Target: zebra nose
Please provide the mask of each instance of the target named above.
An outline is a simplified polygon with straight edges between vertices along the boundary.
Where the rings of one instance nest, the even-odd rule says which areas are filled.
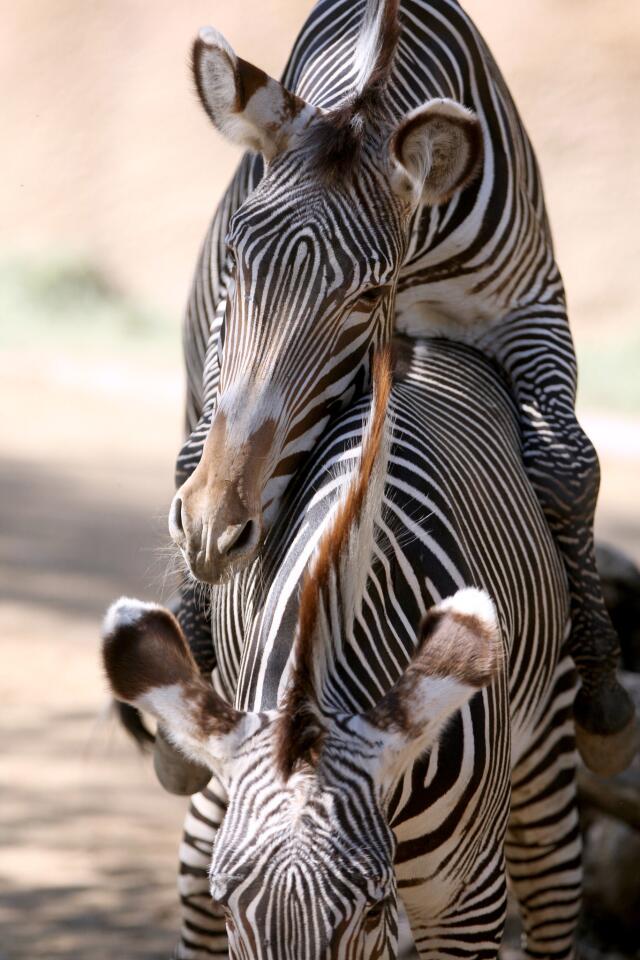
[[[177,546],[184,546],[186,539],[182,515],[182,499],[177,494],[173,500],[169,512],[168,523],[170,536]]]
[[[228,525],[218,538],[216,544],[219,555],[228,559],[239,558],[251,553],[257,547],[261,534],[261,523],[259,517],[251,517],[242,522]]]

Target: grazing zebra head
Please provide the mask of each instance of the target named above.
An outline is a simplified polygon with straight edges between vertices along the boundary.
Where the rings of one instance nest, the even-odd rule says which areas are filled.
[[[366,435],[358,469],[329,518],[302,582],[289,685],[281,708],[263,713],[238,711],[219,697],[200,675],[178,623],[169,611],[154,605],[123,599],[112,607],[105,622],[103,656],[113,695],[153,713],[183,752],[214,770],[226,785],[229,804],[216,840],[210,874],[212,897],[226,909],[231,957],[235,960],[367,960],[397,955],[397,894],[394,870],[395,842],[386,814],[394,787],[408,766],[435,743],[449,718],[496,675],[501,665],[501,636],[493,603],[483,591],[466,588],[428,610],[420,625],[416,652],[397,682],[373,707],[358,714],[336,704],[333,676],[353,614],[362,601],[377,517],[386,475],[385,409],[390,387],[390,371],[381,377],[376,363],[376,407]]]
[[[223,135],[246,148],[262,152],[266,167],[263,179],[232,217],[227,238],[232,277],[228,297],[217,406],[198,466],[176,494],[170,513],[170,530],[196,577],[213,584],[254,557],[266,526],[276,514],[279,498],[302,452],[309,450],[325,423],[332,404],[367,381],[370,355],[391,336],[397,278],[405,255],[411,220],[419,204],[444,202],[470,182],[479,168],[482,152],[480,126],[474,115],[453,100],[434,99],[401,118],[393,113],[386,92],[399,32],[396,0],[369,0],[355,49],[351,95],[330,110],[308,103],[238,56],[220,34],[209,28],[202,30],[194,46],[193,64],[197,90],[206,112]]]
[[[417,756],[435,743],[449,717],[495,676],[500,662],[500,644],[493,606],[485,593],[468,588],[428,612],[421,625],[417,651],[403,675],[376,706],[360,715],[324,711],[318,689],[318,644],[298,637],[296,670],[284,705],[278,712],[246,713],[233,709],[202,680],[177,621],[167,609],[123,598],[112,607],[105,622],[103,653],[107,674],[115,696],[155,715],[175,743],[191,758],[210,766],[226,784],[230,801],[215,844],[210,874],[211,897],[226,910],[231,957],[237,960],[319,960],[326,957],[359,960],[397,956],[397,895],[394,868],[395,840],[384,813],[395,783]]]

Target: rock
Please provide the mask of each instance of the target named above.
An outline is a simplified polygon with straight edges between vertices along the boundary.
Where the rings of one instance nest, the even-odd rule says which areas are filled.
[[[588,928],[602,947],[629,948],[640,944],[640,832],[606,816],[600,816],[590,825],[585,846],[585,914],[588,919]]]

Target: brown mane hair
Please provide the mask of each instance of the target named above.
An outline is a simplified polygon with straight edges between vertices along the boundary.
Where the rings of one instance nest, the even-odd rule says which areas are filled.
[[[318,626],[324,600],[333,575],[338,573],[341,559],[348,545],[350,536],[361,520],[368,490],[384,439],[386,416],[392,382],[391,351],[387,348],[376,355],[373,366],[373,398],[371,414],[365,435],[359,466],[337,508],[331,523],[322,536],[305,572],[301,589],[295,646],[295,661],[289,686],[278,723],[276,742],[276,765],[284,780],[288,779],[299,760],[305,760],[314,765],[324,737],[324,728],[319,715],[318,698],[320,691],[316,690],[314,663]]]

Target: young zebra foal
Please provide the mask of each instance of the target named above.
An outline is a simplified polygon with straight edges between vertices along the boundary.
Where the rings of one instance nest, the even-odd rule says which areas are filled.
[[[495,958],[501,941],[506,901],[505,855],[522,908],[529,957],[570,958],[580,893],[580,845],[575,800],[572,724],[573,674],[561,650],[568,620],[566,588],[558,555],[523,469],[513,405],[489,361],[467,348],[436,341],[411,348],[399,361],[391,402],[391,446],[385,428],[390,379],[384,363],[377,365],[374,408],[357,457],[366,397],[343,415],[316,450],[258,571],[250,569],[214,591],[212,599],[221,645],[234,651],[232,672],[219,674],[226,701],[201,679],[176,619],[160,607],[123,600],[112,608],[105,624],[104,659],[114,695],[156,715],[170,738],[191,758],[210,766],[226,808],[201,890],[196,854],[206,863],[217,824],[195,807],[184,833],[185,926],[177,956],[192,960],[213,956],[247,960],[367,960],[397,955],[397,893],[401,893],[421,958]],[[335,475],[335,460],[356,462],[352,473]]]

